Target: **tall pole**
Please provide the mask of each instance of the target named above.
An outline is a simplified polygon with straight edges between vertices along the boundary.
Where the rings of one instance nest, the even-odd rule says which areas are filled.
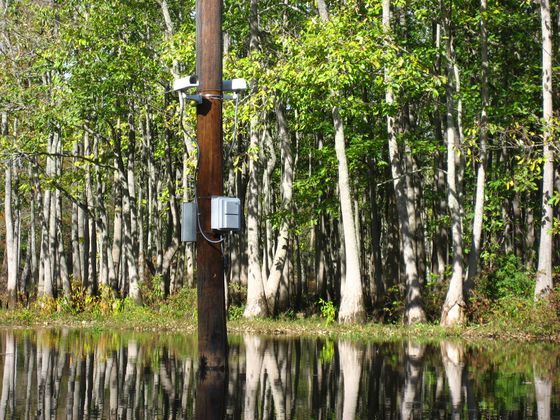
[[[211,196],[223,194],[222,139],[222,11],[222,0],[197,0],[197,74],[199,78],[198,92],[203,98],[202,103],[197,106],[197,136],[199,152],[197,187],[197,195],[200,229],[197,238],[197,280],[198,302],[198,345],[201,367],[211,370],[227,370],[227,342],[224,279],[224,265],[221,244],[212,242],[220,239],[211,231]]]

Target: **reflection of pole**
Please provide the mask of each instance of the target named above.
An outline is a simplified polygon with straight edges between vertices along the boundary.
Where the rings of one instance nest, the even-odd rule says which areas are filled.
[[[199,372],[200,376],[198,382],[196,396],[196,401],[195,418],[198,420],[221,420],[225,418],[226,392],[226,380],[227,372],[212,370],[204,372]]]
[[[197,136],[199,151],[197,195],[200,228],[208,239],[217,240],[210,227],[211,217],[211,203],[210,199],[212,195],[223,195],[222,144],[222,35],[221,29],[222,9],[222,0],[197,0],[197,71],[199,79],[198,93],[203,97],[202,103],[197,106]],[[225,311],[224,266],[220,243],[210,243],[199,231],[197,241],[197,280],[198,302],[198,343],[201,366],[213,369],[225,369],[227,362],[227,338]]]

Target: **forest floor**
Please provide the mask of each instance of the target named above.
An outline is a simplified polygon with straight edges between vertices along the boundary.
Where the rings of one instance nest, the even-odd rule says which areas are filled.
[[[470,324],[460,327],[448,328],[429,323],[410,326],[399,324],[383,324],[371,322],[358,325],[342,325],[335,322],[328,322],[323,318],[315,316],[306,318],[271,318],[248,320],[240,318],[228,321],[228,332],[233,335],[254,334],[259,335],[321,337],[379,341],[404,340],[410,339],[427,341],[449,339],[482,340],[486,339],[501,340],[510,340],[526,342],[547,342],[560,343],[560,325],[548,326],[527,324],[521,328],[517,323],[506,324],[501,320],[492,321],[482,325]],[[14,310],[0,310],[0,328],[76,328],[98,330],[113,330],[194,334],[197,327],[196,317],[177,317],[176,315],[159,313],[142,307],[138,307],[133,310],[126,310],[105,315],[99,312],[62,313],[58,312],[47,313],[39,310],[20,309]]]

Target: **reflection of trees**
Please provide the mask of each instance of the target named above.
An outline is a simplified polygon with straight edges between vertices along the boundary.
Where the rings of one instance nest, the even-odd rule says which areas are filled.
[[[405,361],[405,381],[401,405],[401,418],[406,420],[414,417],[413,416],[414,404],[416,401],[418,386],[421,381],[424,351],[425,351],[425,345],[416,343],[409,341],[406,346],[404,363]]]
[[[350,420],[355,418],[357,409],[358,397],[362,367],[363,351],[358,345],[349,341],[341,341],[338,345],[340,364],[344,383],[343,400],[343,405],[342,420]]]
[[[107,343],[102,340],[95,342],[82,341],[80,335],[76,336],[77,340],[67,347],[62,336],[56,332],[39,330],[23,337],[8,333],[3,334],[3,378],[0,402],[0,419],[9,418],[39,419],[64,418],[72,419],[91,418],[192,418],[194,411],[194,393],[191,385],[193,378],[193,358],[178,358],[164,347],[160,348],[146,356],[144,347],[134,339],[127,340],[117,349],[107,348]],[[18,353],[23,357],[22,367],[17,366]],[[26,402],[18,406],[15,400]],[[20,394],[16,395],[16,387]]]
[[[260,381],[263,357],[263,350],[260,337],[246,335],[244,338],[246,353],[246,369],[245,373],[246,377],[245,390],[245,405],[244,416],[245,420],[258,418],[257,404],[258,400],[258,393]]]
[[[0,399],[0,419],[11,418],[15,412],[15,397],[14,399],[16,380],[16,352],[14,336],[12,332],[10,332],[5,335],[4,362],[2,384],[2,393]]]
[[[440,346],[441,346],[442,361],[444,366],[450,392],[452,405],[452,418],[461,419],[462,397],[462,379],[464,363],[464,351],[463,346],[457,343],[447,342],[443,341]]]
[[[552,383],[550,378],[545,377],[535,374],[534,380],[535,384],[535,390],[537,406],[537,418],[540,420],[550,420],[551,416],[551,405]]]
[[[548,366],[538,365],[535,361],[533,364],[533,371],[537,412],[537,420],[551,420],[551,407],[552,385],[551,375],[554,370],[554,368],[549,361]]]
[[[2,379],[0,393],[0,419],[95,418],[142,419],[203,418],[215,412],[217,417],[254,419],[409,418],[432,417],[447,418],[464,414],[471,418],[532,416],[545,419],[554,417],[559,408],[553,395],[560,381],[554,372],[558,365],[558,347],[545,347],[498,346],[488,351],[481,347],[464,348],[456,343],[419,345],[415,343],[360,343],[327,339],[271,339],[263,337],[245,336],[230,343],[228,375],[208,375],[205,381],[199,380],[195,342],[178,337],[177,345],[154,336],[148,341],[142,335],[90,334],[84,331],[37,330],[0,332],[0,366]]]

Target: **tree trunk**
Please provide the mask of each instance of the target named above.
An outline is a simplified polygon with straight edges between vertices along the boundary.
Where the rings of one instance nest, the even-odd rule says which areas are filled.
[[[447,210],[447,198],[445,181],[444,160],[441,152],[436,150],[434,162],[434,167],[436,196],[433,209],[436,228],[432,244],[433,248],[432,253],[432,273],[436,276],[439,281],[443,281],[448,255],[448,227],[444,220]],[[445,142],[442,130],[442,120],[440,110],[440,102],[438,98],[431,118],[437,146],[443,146]],[[433,39],[435,48],[439,51],[441,47],[441,24],[437,22],[433,22]],[[441,54],[437,54],[434,67],[434,75],[441,76]]]
[[[487,113],[489,104],[489,90],[488,86],[489,74],[488,43],[488,37],[486,25],[487,4],[487,0],[480,0],[480,13],[481,19],[480,24],[481,46],[481,91],[482,107],[480,116],[479,159],[477,171],[476,191],[472,233],[472,239],[468,265],[468,277],[465,286],[465,295],[467,295],[474,285],[474,280],[478,273],[478,268],[480,253],[482,227],[483,223],[485,186],[487,151],[486,148],[488,137],[488,117]]]
[[[535,261],[535,220],[532,205],[527,205],[525,213],[525,220],[524,227],[525,225],[524,246],[524,257],[525,265],[529,271],[534,268]],[[531,191],[525,192],[525,198],[528,203],[532,203],[533,195]]]
[[[338,162],[338,182],[344,239],[345,257],[345,278],[344,287],[341,287],[341,302],[338,316],[339,322],[346,323],[365,322],[365,313],[359,257],[352,205],[348,167],[346,156],[344,127],[342,118],[339,111],[339,108],[335,106],[332,110],[332,114],[335,131],[335,149]]]
[[[5,176],[5,184],[4,215],[6,231],[6,247],[5,251],[7,258],[7,278],[8,308],[14,308],[17,302],[17,281],[19,268],[17,263],[19,250],[17,244],[16,229],[14,213],[14,202],[12,192],[13,177],[17,176],[14,169],[14,160],[11,156],[6,163]],[[9,134],[8,131],[8,116],[6,112],[2,112],[1,135],[7,138]]]
[[[405,322],[409,324],[424,322],[426,318],[422,305],[421,289],[416,262],[416,253],[414,247],[414,232],[410,223],[413,218],[413,208],[409,202],[410,197],[408,193],[397,143],[395,121],[393,116],[387,115],[387,127],[391,172],[395,194],[400,233],[403,247],[402,252],[405,267],[406,293]],[[386,35],[390,34],[391,5],[390,0],[383,0],[383,24]],[[386,102],[389,107],[393,106],[394,102],[392,90],[389,85],[390,79],[389,72],[386,67],[385,72],[387,87],[385,95]]]
[[[276,293],[279,288],[281,280],[288,284],[288,278],[283,276],[284,268],[288,261],[289,220],[283,220],[281,225],[279,234],[276,242],[277,244],[270,270],[270,274],[266,283],[266,290],[265,295],[267,299],[267,306],[272,315],[275,313],[278,301]],[[281,206],[283,210],[289,211],[291,207],[294,172],[294,168],[290,135],[288,131],[287,122],[285,116],[284,104],[276,104],[276,113],[278,121],[278,134],[281,146],[281,154],[283,166],[281,186],[282,202]]]
[[[543,157],[542,218],[536,283],[534,294],[536,299],[548,294],[553,287],[552,276],[552,236],[551,232],[553,220],[553,208],[550,200],[553,194],[554,159],[553,146],[554,136],[553,129],[552,72],[552,33],[550,7],[549,0],[540,0],[541,10],[542,52],[542,75],[543,109],[544,130],[543,137]]]
[[[114,172],[113,179],[114,213],[113,220],[113,240],[112,242],[111,253],[115,269],[115,279],[112,286],[115,290],[119,289],[119,285],[122,280],[121,260],[122,254],[122,237],[123,233],[122,204],[122,189],[120,185],[120,180],[118,172],[118,168],[117,167]]]
[[[453,258],[452,275],[441,315],[441,324],[447,326],[462,324],[465,320],[463,293],[463,274],[462,223],[460,199],[460,189],[457,162],[457,154],[462,153],[460,141],[456,133],[454,101],[455,86],[458,82],[452,60],[454,56],[453,48],[453,38],[451,32],[451,21],[450,10],[446,15],[448,68],[447,99],[447,169],[448,191],[448,206],[450,214],[452,230],[452,240]]]
[[[83,284],[87,289],[89,294],[93,295],[97,293],[98,280],[98,269],[97,260],[98,256],[97,247],[96,220],[96,208],[95,204],[96,200],[94,197],[92,173],[92,168],[88,165],[86,169],[85,180],[85,193],[88,211],[88,216],[84,227],[87,231],[88,242],[87,240],[88,247],[86,250],[86,259],[85,270],[87,270],[87,282]],[[95,140],[92,141],[90,135],[84,136],[84,151],[86,156],[93,155],[94,145]]]
[[[377,186],[375,182],[374,168],[375,163],[372,159],[368,165],[369,171],[369,185],[368,190],[369,194],[370,216],[370,234],[371,238],[370,261],[370,294],[372,307],[379,303],[385,294],[384,285],[382,279],[382,264],[381,241],[381,236],[382,228],[380,215],[377,200]]]
[[[43,209],[42,232],[41,258],[42,272],[43,276],[42,281],[42,287],[39,287],[39,296],[44,296],[48,298],[54,297],[55,289],[55,255],[56,233],[56,214],[53,193],[50,189],[46,189],[43,194]],[[53,155],[55,150],[55,146],[57,133],[52,132],[49,136],[48,150],[49,156],[47,157],[46,172],[47,176],[54,177],[56,169]]]
[[[266,316],[268,312],[267,303],[267,299],[265,296],[265,286],[263,282],[260,258],[259,230],[258,209],[258,153],[254,156],[249,156],[249,163],[248,168],[249,178],[249,182],[247,190],[247,217],[246,221],[247,229],[248,280],[247,297],[247,302],[244,313],[244,318],[252,318]],[[251,0],[250,5],[250,50],[255,51],[259,48],[258,25],[258,0]],[[250,122],[250,138],[249,151],[258,148],[259,142],[257,127],[259,114],[255,103],[252,111],[254,112]]]

